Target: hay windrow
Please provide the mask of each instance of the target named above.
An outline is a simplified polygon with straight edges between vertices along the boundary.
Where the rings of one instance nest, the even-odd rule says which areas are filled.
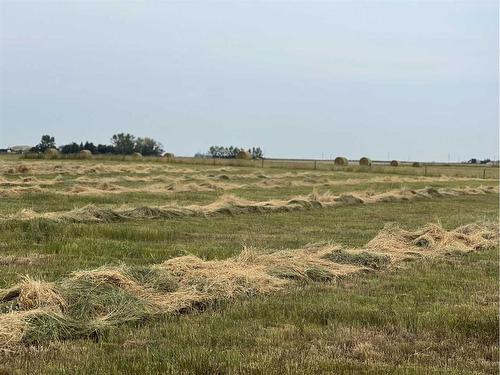
[[[388,226],[364,246],[358,249],[345,249],[330,243],[323,243],[292,250],[264,251],[245,249],[237,256],[228,259],[206,261],[191,255],[174,258],[156,265],[137,267],[123,265],[102,267],[94,270],[75,272],[55,283],[49,283],[25,277],[20,283],[0,292],[0,351],[17,351],[27,344],[42,344],[48,341],[84,337],[98,337],[104,332],[127,322],[144,320],[159,314],[175,314],[199,308],[218,301],[283,291],[294,285],[313,282],[333,282],[338,278],[370,270],[394,266],[408,258],[445,256],[448,251],[459,251],[464,252],[488,249],[498,245],[498,223],[474,223],[448,231],[439,224],[431,224],[413,231],[402,229],[396,226]]]
[[[25,276],[20,283],[13,287],[8,289],[0,290],[0,303],[15,300],[16,304],[15,308],[22,311],[35,309],[36,308],[49,308],[58,311],[62,310],[66,303],[63,297],[62,297],[55,284],[32,279],[28,276]]]
[[[223,195],[214,202],[204,205],[198,205],[180,206],[176,205],[109,208],[89,205],[69,211],[64,211],[39,213],[32,210],[24,209],[12,215],[0,216],[0,220],[24,220],[45,219],[57,222],[106,222],[121,221],[133,219],[169,219],[192,216],[208,216],[225,214],[266,213],[295,211],[316,208],[324,208],[342,205],[374,204],[385,202],[395,202],[465,195],[479,195],[491,193],[498,193],[499,187],[481,187],[474,188],[437,188],[430,187],[419,189],[401,189],[380,193],[374,193],[364,192],[336,195],[328,191],[321,193],[314,191],[306,196],[300,196],[287,200],[274,199],[265,201],[252,201],[229,194]]]
[[[399,257],[408,252],[423,253],[431,255],[446,253],[452,251],[464,251],[481,250],[493,247],[498,244],[498,224],[486,223],[481,225],[475,224],[470,224],[451,231],[447,231],[439,224],[430,224],[422,228],[415,231],[408,231],[394,225],[387,226],[373,239],[366,246],[366,250],[388,255],[392,257]]]
[[[26,194],[55,194],[67,196],[92,196],[115,195],[131,193],[142,193],[167,194],[181,192],[189,192],[220,191],[253,188],[270,189],[278,187],[312,187],[319,186],[328,187],[363,184],[394,183],[400,184],[425,182],[431,184],[437,182],[460,181],[479,181],[479,178],[451,177],[444,176],[436,177],[414,176],[410,177],[398,176],[378,176],[366,178],[334,178],[330,172],[317,172],[275,173],[268,176],[258,173],[234,173],[240,170],[233,168],[220,169],[216,172],[230,172],[232,173],[215,174],[207,173],[212,170],[190,170],[185,173],[183,169],[160,165],[154,168],[145,165],[133,166],[85,163],[74,164],[70,162],[56,165],[34,164],[29,167],[30,175],[20,175],[15,178],[0,178],[0,196],[8,197]],[[37,179],[39,175],[49,176],[55,174],[53,178]],[[61,175],[67,175],[66,179]]]

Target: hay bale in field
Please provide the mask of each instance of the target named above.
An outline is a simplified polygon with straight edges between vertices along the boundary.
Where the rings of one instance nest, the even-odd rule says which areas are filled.
[[[400,162],[397,160],[392,160],[390,163],[390,165],[396,167],[400,165]]]
[[[131,155],[133,159],[142,159],[142,157],[143,157],[141,153],[137,152],[133,152],[135,153],[131,153],[133,154]]]
[[[372,162],[371,159],[370,159],[366,157],[362,157],[359,161],[359,165],[364,166],[371,166]]]
[[[79,153],[79,157],[81,158],[85,158],[87,159],[92,158],[92,152],[89,150],[81,150]]]
[[[174,159],[175,157],[175,155],[173,153],[167,152],[163,155],[164,158],[169,159]]]
[[[422,167],[422,163],[420,162],[413,162],[412,165],[414,167]]]
[[[347,166],[348,164],[348,159],[344,157],[338,156],[340,157],[336,157],[334,161],[334,164],[340,166]]]
[[[236,156],[236,159],[251,160],[252,158],[252,154],[249,152],[244,150],[240,150]]]
[[[47,148],[44,153],[44,157],[49,158],[57,158],[59,155],[59,150],[58,150],[54,148]]]

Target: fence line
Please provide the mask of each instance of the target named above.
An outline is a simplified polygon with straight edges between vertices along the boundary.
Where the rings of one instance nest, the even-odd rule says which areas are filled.
[[[389,161],[373,161],[371,165],[365,166],[358,165],[358,161],[350,160],[347,166],[335,165],[334,160],[302,159],[280,159],[268,158],[256,160],[212,158],[178,157],[171,158],[161,157],[147,157],[137,158],[127,155],[94,155],[90,158],[83,159],[77,155],[58,155],[52,159],[61,160],[90,160],[144,162],[151,162],[200,165],[249,167],[258,168],[277,168],[311,170],[342,172],[364,172],[405,175],[428,176],[447,176],[489,179],[499,179],[499,168],[496,164],[491,166],[448,163],[424,163],[417,167],[413,166],[411,162],[402,162],[397,166],[391,166]],[[45,159],[44,155],[40,154],[35,157],[20,156],[24,159]]]

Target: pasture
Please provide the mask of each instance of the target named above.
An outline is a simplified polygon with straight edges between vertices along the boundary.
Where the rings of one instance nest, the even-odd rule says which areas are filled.
[[[383,166],[334,168],[327,165],[276,164],[241,161],[239,165],[197,164],[178,158],[176,163],[115,160],[26,160],[8,158],[0,159],[0,373],[256,373],[496,373],[498,369],[498,170],[461,166],[420,168]]]

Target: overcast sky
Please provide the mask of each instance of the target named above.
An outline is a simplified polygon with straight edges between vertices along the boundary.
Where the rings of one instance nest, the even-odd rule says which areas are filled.
[[[89,140],[105,144],[115,132],[130,132],[138,136],[150,136],[162,142],[166,150],[185,156],[207,150],[210,145],[261,146],[268,157],[300,157],[317,158],[344,155],[350,158],[365,156],[380,159],[455,161],[475,157],[498,157],[498,1],[443,1],[215,2],[199,1],[155,2],[89,1],[74,2],[23,2],[2,0],[0,4],[0,146],[37,143],[43,133],[54,135],[58,144]]]

